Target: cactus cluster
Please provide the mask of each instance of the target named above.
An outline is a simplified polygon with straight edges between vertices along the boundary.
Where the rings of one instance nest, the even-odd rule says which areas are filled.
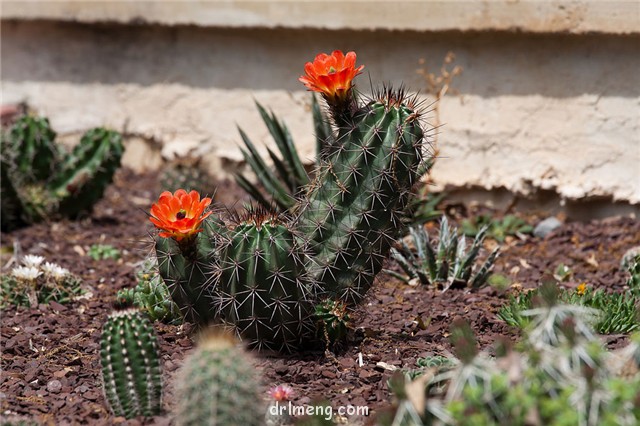
[[[149,320],[137,309],[122,310],[110,314],[102,330],[100,355],[101,360],[103,388],[106,400],[114,415],[129,418],[140,416],[151,416],[159,414],[161,410],[163,385],[156,334]]]
[[[4,308],[9,305],[37,307],[41,303],[45,304],[54,301],[60,303],[66,303],[83,292],[81,279],[73,274],[69,270],[51,262],[45,262],[44,256],[26,255],[20,261],[20,265],[13,268],[9,274],[2,275],[0,279],[0,308]]]
[[[640,420],[640,372],[640,335],[632,336],[628,347],[613,351],[606,350],[590,325],[595,313],[588,308],[572,305],[559,305],[554,292],[547,292],[539,305],[525,313],[532,319],[525,332],[525,340],[514,349],[499,341],[495,349],[496,357],[478,350],[476,341],[468,325],[455,324],[451,334],[455,355],[449,362],[424,371],[414,382],[403,376],[399,377],[401,383],[395,383],[400,399],[395,417],[379,424],[409,424],[417,426],[438,425],[551,425],[555,426],[574,425],[637,425]],[[416,385],[425,389],[420,395],[415,390]],[[414,388],[411,399],[406,396]]]
[[[424,170],[426,142],[416,98],[386,87],[365,100],[357,95],[350,80],[344,80],[345,75],[355,77],[361,68],[355,68],[355,53],[318,56],[313,67],[307,66],[307,77],[300,79],[310,88],[321,92],[328,105],[335,131],[325,139],[326,143],[316,162],[314,176],[300,192],[293,205],[280,205],[288,214],[273,214],[261,208],[252,208],[235,219],[192,208],[194,195],[184,192],[164,193],[152,210],[152,222],[163,231],[155,240],[160,273],[187,320],[202,323],[221,321],[230,325],[253,346],[284,351],[291,351],[313,335],[316,326],[315,305],[328,300],[345,305],[345,310],[360,302],[371,286],[402,227],[402,219],[413,186]],[[264,121],[287,143],[286,129],[262,110]],[[330,88],[320,84],[316,74],[323,72],[334,81]]]
[[[54,143],[56,134],[51,128],[46,118],[22,116],[2,138],[0,165],[1,171],[1,204],[2,230],[6,231],[31,223],[60,216],[75,217],[89,210],[102,196],[120,162],[123,151],[123,144],[119,133],[101,128],[91,129],[83,135],[78,145],[69,153]]]
[[[228,336],[211,334],[203,338],[198,344],[194,352],[186,358],[178,379],[176,394],[179,400],[177,405],[176,422],[177,426],[192,426],[203,425],[218,426],[235,425],[258,426],[263,424],[265,415],[261,405],[261,395],[260,384],[252,359]]]
[[[434,248],[425,227],[421,226],[410,228],[410,235],[413,241],[414,250],[404,240],[398,250],[392,247],[392,256],[409,277],[390,272],[395,276],[408,282],[412,279],[417,279],[423,285],[435,284],[442,285],[445,289],[455,285],[476,288],[484,285],[488,278],[499,251],[499,247],[495,248],[488,256],[484,263],[475,271],[475,264],[481,249],[488,228],[481,228],[468,249],[466,239],[463,235],[459,236],[456,227],[450,227],[447,218],[442,216],[438,241]]]
[[[154,256],[145,259],[136,273],[137,283],[136,287],[124,289],[119,291],[116,296],[116,305],[123,308],[134,306],[143,311],[153,321],[159,321],[171,324],[176,324],[181,322],[182,316],[178,307],[172,300],[168,289],[158,272],[157,261]]]

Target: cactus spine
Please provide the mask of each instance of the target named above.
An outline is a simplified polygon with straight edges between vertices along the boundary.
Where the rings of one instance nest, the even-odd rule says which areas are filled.
[[[255,372],[255,367],[250,357],[244,351],[237,347],[233,340],[223,336],[212,335],[205,338],[185,361],[179,378],[177,395],[179,400],[177,405],[176,424],[182,426],[208,425],[215,426],[236,425],[257,426],[263,424],[264,412],[260,407],[261,396],[260,384]]]
[[[115,171],[119,167],[123,149],[121,137],[118,133],[99,128],[88,131],[71,153],[67,153],[53,143],[56,135],[51,129],[46,118],[25,116],[19,119],[3,139],[2,148],[2,216],[6,214],[12,219],[8,221],[3,220],[3,230],[10,230],[18,226],[57,216],[75,217],[88,210],[101,198]]]
[[[156,335],[150,322],[136,308],[112,313],[108,318],[103,328],[101,343],[101,358],[103,387],[106,399],[114,415],[130,418],[141,415],[150,416],[158,414],[161,410],[162,386],[162,374],[157,349]]]

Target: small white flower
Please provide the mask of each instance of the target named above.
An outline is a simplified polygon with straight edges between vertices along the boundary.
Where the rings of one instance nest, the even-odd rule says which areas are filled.
[[[44,265],[41,266],[41,269],[45,274],[50,275],[51,275],[54,270],[58,268],[60,268],[60,266],[54,263],[50,262],[45,262]]]
[[[30,267],[35,267],[35,268],[39,267],[44,260],[44,257],[35,255],[26,255],[22,258],[22,262],[25,266]]]
[[[42,267],[42,269],[46,275],[50,276],[56,279],[62,279],[66,277],[66,276],[70,274],[69,270],[58,265],[50,262],[46,262]]]
[[[56,279],[60,280],[63,279],[69,275],[70,275],[70,271],[68,269],[61,267],[59,267],[52,271],[52,276]]]
[[[32,281],[38,278],[42,273],[36,267],[30,266],[18,266],[12,269],[12,275],[18,279],[22,279]]]

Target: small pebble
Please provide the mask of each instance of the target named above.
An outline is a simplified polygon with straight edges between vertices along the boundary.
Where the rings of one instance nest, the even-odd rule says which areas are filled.
[[[62,385],[60,381],[58,380],[53,380],[47,383],[47,391],[51,393],[58,393],[62,390]]]
[[[539,238],[543,238],[545,237],[554,230],[562,225],[562,222],[555,217],[549,217],[537,224],[533,232],[534,236]]]

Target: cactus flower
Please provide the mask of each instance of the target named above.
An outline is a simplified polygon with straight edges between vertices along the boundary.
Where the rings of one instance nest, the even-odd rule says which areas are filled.
[[[278,385],[268,390],[268,395],[275,401],[281,402],[286,401],[290,401],[293,397],[294,391],[290,386],[286,385]]]
[[[348,52],[345,56],[341,50],[335,50],[330,56],[325,53],[318,54],[315,58],[313,62],[307,62],[305,66],[306,75],[301,76],[299,79],[309,90],[322,93],[326,99],[330,104],[334,104],[345,101],[349,97],[349,92],[352,87],[352,81],[362,70],[365,65],[355,68],[356,56],[355,52]]]
[[[178,241],[202,231],[201,225],[204,219],[209,216],[212,212],[205,212],[205,209],[211,204],[211,199],[207,197],[201,200],[199,192],[192,190],[189,194],[183,189],[179,189],[173,194],[168,191],[164,191],[160,196],[158,202],[152,205],[150,220],[156,227],[162,231],[159,235],[166,238],[173,238]]]

